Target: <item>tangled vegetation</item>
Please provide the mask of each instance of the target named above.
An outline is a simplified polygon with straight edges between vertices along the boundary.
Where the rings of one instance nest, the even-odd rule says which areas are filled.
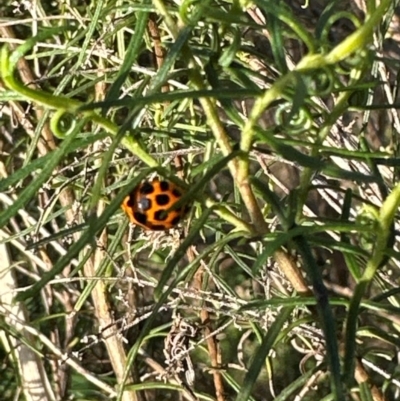
[[[0,7],[0,131],[0,355],[0,392],[3,400],[215,400],[219,401],[350,400],[399,400],[400,267],[398,209],[400,203],[398,83],[400,56],[400,26],[396,0],[312,1],[307,3],[261,0],[114,1],[18,2],[7,0]],[[174,209],[189,212],[176,228],[156,233],[130,224],[120,205],[140,184],[153,177],[162,177],[185,191]]]

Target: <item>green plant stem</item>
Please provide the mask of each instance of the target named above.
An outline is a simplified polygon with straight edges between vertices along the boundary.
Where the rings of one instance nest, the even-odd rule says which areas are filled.
[[[382,0],[378,7],[373,12],[369,18],[365,21],[363,25],[345,39],[328,54],[325,59],[327,64],[333,64],[345,59],[346,58],[356,51],[362,48],[371,41],[374,30],[386,13],[393,2],[393,0]]]
[[[375,248],[371,257],[367,263],[366,268],[355,289],[353,297],[350,304],[347,322],[346,323],[346,331],[344,369],[344,373],[346,380],[350,383],[354,376],[355,361],[354,357],[355,351],[355,342],[357,327],[358,312],[361,301],[368,287],[385,257],[388,241],[391,231],[391,227],[397,210],[400,205],[400,184],[398,184],[384,202],[380,210],[377,225],[376,241]]]
[[[35,90],[25,86],[15,78],[15,70],[16,62],[10,62],[10,52],[7,46],[3,46],[0,52],[0,74],[6,86],[28,100],[45,107],[56,111],[52,119],[51,124],[55,135],[61,138],[65,138],[65,133],[58,129],[58,121],[66,114],[70,114],[76,117],[80,116],[97,124],[109,133],[115,136],[119,130],[118,126],[109,120],[92,111],[85,111],[78,113],[79,107],[84,106],[82,102],[63,96],[58,96],[39,90]],[[150,167],[156,167],[158,164],[155,159],[148,154],[133,137],[124,136],[121,142],[125,147]]]
[[[288,73],[279,79],[261,96],[256,101],[251,112],[248,120],[243,129],[242,137],[240,146],[241,150],[246,152],[250,149],[253,142],[254,132],[254,127],[257,123],[265,109],[274,101],[282,97],[285,87],[295,76],[295,72],[303,72],[321,68],[336,63],[345,59],[355,52],[362,49],[372,38],[373,31],[388,9],[393,0],[384,0],[365,23],[351,35],[344,40],[334,48],[331,52],[326,55],[320,54],[310,54],[306,56],[299,62],[294,71]],[[240,165],[239,170],[242,175],[242,180],[248,173],[248,160],[244,159]]]
[[[249,213],[250,217],[255,229],[259,233],[266,232],[268,228],[250,185],[248,177],[248,170],[244,170],[240,173],[240,160],[234,159],[228,163],[228,167],[233,178],[237,184],[239,190],[244,203]],[[204,111],[209,125],[224,156],[228,155],[232,152],[232,148],[229,137],[218,115],[218,111],[214,100],[207,98],[200,98],[199,101]],[[191,69],[190,78],[192,83],[197,90],[204,90],[205,86],[201,76],[198,70],[198,66],[188,46],[184,45],[182,48],[184,58],[188,60],[188,65]],[[178,38],[179,30],[173,19],[170,16],[164,4],[161,0],[153,0],[154,5],[160,14],[164,17],[164,21],[169,31],[175,39]],[[248,160],[248,155],[243,157]],[[249,153],[250,149],[244,151]]]
[[[25,86],[15,78],[15,69],[17,65],[18,58],[22,56],[29,46],[25,43],[22,50],[17,49],[11,54],[7,46],[3,46],[0,52],[0,75],[8,89],[12,90],[27,100],[56,111],[51,119],[51,126],[54,134],[63,139],[73,130],[74,126],[70,127],[67,132],[60,131],[59,126],[59,122],[65,114],[69,114],[76,118],[79,116],[100,126],[111,135],[116,136],[119,132],[119,127],[111,121],[101,116],[93,111],[77,111],[85,104],[81,102],[64,96],[58,96],[39,90],[34,90]],[[225,155],[230,155],[231,149],[222,125],[216,114],[216,109],[213,105],[211,99],[202,98],[203,105],[207,112],[207,116],[211,116],[210,121],[214,128],[213,131],[220,134],[221,149]],[[124,136],[121,141],[122,145],[124,146],[147,165],[150,167],[158,167],[157,161],[144,150],[139,143],[132,137],[128,136]],[[226,208],[219,205],[215,207],[215,203],[210,200],[205,204],[210,207],[214,207],[215,212],[221,217],[235,226],[237,230],[244,231],[250,234],[254,232],[251,226],[236,216]],[[34,46],[34,40],[31,40],[30,45]],[[200,76],[196,81],[200,85]]]

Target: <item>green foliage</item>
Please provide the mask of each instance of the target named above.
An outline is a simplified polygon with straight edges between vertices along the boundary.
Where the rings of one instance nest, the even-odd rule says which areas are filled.
[[[26,359],[33,361],[44,399],[191,400],[316,400],[394,400],[398,398],[399,290],[398,210],[400,199],[398,145],[397,81],[398,61],[393,55],[400,50],[394,0],[366,1],[364,13],[339,1],[311,2],[301,7],[293,2],[257,0],[253,2],[214,0],[184,2],[104,0],[95,2],[13,3],[1,5],[0,99],[3,104],[0,126],[0,296],[2,377],[0,391],[4,400],[16,399],[21,387],[20,399],[29,399],[29,381],[36,378],[26,374]],[[156,174],[170,180],[186,190],[177,209],[190,204],[190,212],[178,228],[165,233],[153,233],[130,227],[120,209],[121,202],[142,181]]]

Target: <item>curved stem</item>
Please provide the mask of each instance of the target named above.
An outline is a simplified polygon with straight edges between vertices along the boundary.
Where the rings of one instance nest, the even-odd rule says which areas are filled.
[[[10,52],[7,46],[3,46],[0,52],[0,75],[8,89],[12,90],[28,100],[45,107],[57,111],[52,118],[51,125],[53,132],[57,137],[64,138],[66,133],[59,129],[58,123],[61,117],[67,113],[77,117],[86,119],[95,123],[112,135],[117,135],[119,131],[119,127],[111,121],[101,116],[93,111],[80,111],[79,108],[85,104],[81,102],[64,96],[57,96],[44,91],[32,89],[24,85],[15,78],[16,56]],[[145,151],[133,137],[124,136],[121,142],[123,145],[146,164],[151,167],[158,167],[157,161]],[[16,55],[21,54],[16,49]],[[13,62],[10,61],[12,56]]]

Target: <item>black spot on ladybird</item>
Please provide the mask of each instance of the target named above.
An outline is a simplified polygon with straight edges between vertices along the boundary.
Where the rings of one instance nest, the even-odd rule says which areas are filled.
[[[143,225],[146,225],[147,219],[146,215],[142,213],[138,212],[134,212],[134,217],[137,222]]]
[[[139,192],[140,190],[140,193],[145,195],[150,194],[154,192],[154,187],[151,183],[147,182],[144,182],[140,187]]]
[[[178,198],[181,197],[182,194],[181,193],[178,189],[174,188],[172,191],[173,195]]]
[[[154,220],[159,221],[165,221],[168,217],[168,213],[164,210],[159,210],[154,213]]]
[[[170,199],[168,195],[166,194],[160,194],[156,196],[156,201],[157,205],[162,206],[163,206],[167,205],[170,201]]]
[[[180,216],[176,216],[171,222],[172,225],[176,225],[178,224],[180,220]]]
[[[156,231],[163,231],[167,228],[163,225],[159,225],[153,224],[149,226],[150,229]]]
[[[128,200],[127,205],[132,208],[135,206],[135,193],[131,193]]]
[[[161,191],[165,192],[169,190],[169,183],[166,181],[161,181],[160,183],[160,187]]]

